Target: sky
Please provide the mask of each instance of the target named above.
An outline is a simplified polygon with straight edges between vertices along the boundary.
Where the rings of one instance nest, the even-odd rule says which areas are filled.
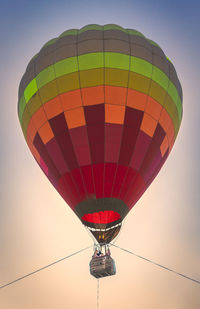
[[[155,180],[127,217],[116,244],[120,246],[194,278],[200,281],[200,195],[199,184],[200,166],[199,162],[200,148],[199,135],[200,129],[199,80],[200,62],[199,58],[200,42],[200,24],[199,13],[200,5],[198,1],[129,0],[119,1],[106,0],[42,1],[10,1],[0,1],[0,94],[1,98],[0,129],[0,148],[1,152],[0,169],[0,285],[4,284],[83,248],[92,245],[92,240],[77,218],[51,185],[34,160],[25,142],[17,116],[17,96],[19,83],[29,61],[48,40],[71,28],[78,28],[91,23],[115,23],[127,28],[137,29],[147,37],[158,43],[174,64],[183,88],[183,118],[181,128],[173,149],[161,171]],[[116,276],[100,279],[99,309],[113,308],[118,309],[200,309],[200,289],[199,285],[152,265],[116,248],[112,248],[112,255],[116,263],[117,272]],[[91,248],[33,276],[19,282],[0,291],[0,309],[49,309],[96,308],[97,280],[89,274],[89,263],[92,253]]]

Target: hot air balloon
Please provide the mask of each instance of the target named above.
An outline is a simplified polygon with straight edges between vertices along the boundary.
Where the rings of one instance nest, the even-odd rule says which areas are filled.
[[[31,59],[23,76],[19,88],[18,115],[26,142],[37,162],[50,181],[62,197],[92,234],[100,245],[110,243],[120,231],[122,221],[155,178],[169,155],[179,130],[182,117],[182,91],[180,83],[173,65],[158,45],[136,30],[125,29],[117,25],[88,25],[79,30],[75,29],[66,31],[59,36],[46,43],[39,52]]]

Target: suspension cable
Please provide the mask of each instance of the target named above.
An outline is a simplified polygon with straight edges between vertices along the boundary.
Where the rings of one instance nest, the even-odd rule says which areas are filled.
[[[112,244],[114,245],[118,239],[121,234],[123,228],[125,223],[126,218],[124,218],[121,224],[121,226],[120,230],[118,234],[114,239]]]
[[[84,251],[92,247],[93,246],[89,246],[85,248],[71,254],[47,265],[36,270],[23,276],[16,279],[1,286],[0,287],[1,289],[13,284],[21,280],[26,278],[39,272],[60,262],[75,255]]]
[[[109,245],[111,245],[124,251],[138,257],[139,258],[140,258],[155,265],[168,271],[172,272],[177,275],[194,282],[195,283],[200,284],[200,281],[192,278],[176,271],[169,268],[153,261],[144,257],[141,256],[137,254],[126,249],[120,247],[112,243]]]
[[[99,309],[99,277],[97,280],[97,309]]]

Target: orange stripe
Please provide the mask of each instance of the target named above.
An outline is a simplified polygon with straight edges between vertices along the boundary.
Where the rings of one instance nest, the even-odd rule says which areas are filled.
[[[32,119],[37,130],[48,120],[43,108],[43,106],[41,106],[35,113],[32,117]]]
[[[37,110],[31,119],[28,125],[27,132],[31,139],[33,140],[38,129],[42,127],[47,120],[52,118],[64,111],[68,111],[71,109],[83,106],[80,89],[68,92],[58,96],[47,102]],[[166,110],[155,100],[145,94],[135,90],[128,89],[127,106],[143,111],[145,108],[145,113],[149,114],[153,119],[158,120],[160,124],[166,133],[170,142],[174,137],[174,127],[173,122]],[[110,102],[109,105],[114,104],[124,106],[126,99],[127,88],[123,87],[107,86],[97,86],[81,89],[84,105],[93,105],[105,102],[104,101],[104,87],[105,87],[106,99],[106,103]],[[113,109],[107,106],[106,109],[106,122],[115,123],[115,118],[117,123],[123,123],[124,119],[124,109]],[[65,114],[69,127],[74,127],[84,125],[85,121],[83,111],[80,110],[73,113],[67,113]],[[155,123],[152,119],[149,123],[149,129],[147,123],[149,118],[145,115],[141,129],[151,136],[154,131]],[[116,115],[115,116],[110,114],[115,111]],[[76,121],[76,116],[78,117]]]
[[[104,103],[104,86],[96,86],[98,87],[93,87],[83,88],[81,89],[83,101],[83,105],[87,106],[90,105],[94,105]]]
[[[163,128],[166,133],[169,128],[172,122],[172,121],[169,115],[163,107],[160,117],[159,122],[162,127]]]
[[[109,86],[105,86],[105,103],[115,104],[120,105],[125,105],[126,103],[127,92],[127,88],[121,87]]]
[[[58,115],[63,112],[63,110],[61,104],[60,97],[58,96],[53,99],[47,102],[43,105],[44,107],[44,109],[48,119],[50,119]]]
[[[79,89],[77,90],[76,90],[64,93],[60,95],[61,101],[62,106],[64,111],[74,108],[82,106],[82,102],[80,89]]]
[[[130,89],[128,89],[127,106],[134,108],[138,110],[144,111],[146,103],[147,97],[147,95],[138,91]]]
[[[33,122],[32,117],[28,125],[27,132],[27,136],[29,136],[31,141],[33,141],[35,136],[37,132],[37,130]]]
[[[158,102],[152,98],[148,96],[147,104],[145,108],[145,112],[146,112],[156,120],[158,120],[160,116],[161,111],[163,107]]]

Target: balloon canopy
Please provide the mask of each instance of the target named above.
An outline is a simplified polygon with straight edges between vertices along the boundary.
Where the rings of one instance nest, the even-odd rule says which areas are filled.
[[[79,30],[75,29],[66,31],[58,37],[47,42],[29,63],[20,83],[18,109],[19,118],[26,141],[34,157],[50,181],[66,202],[77,215],[85,226],[89,228],[99,243],[109,243],[119,232],[122,221],[157,175],[170,153],[179,130],[182,117],[182,92],[180,83],[173,65],[158,45],[137,31],[110,24],[105,26],[95,25],[88,25]]]

